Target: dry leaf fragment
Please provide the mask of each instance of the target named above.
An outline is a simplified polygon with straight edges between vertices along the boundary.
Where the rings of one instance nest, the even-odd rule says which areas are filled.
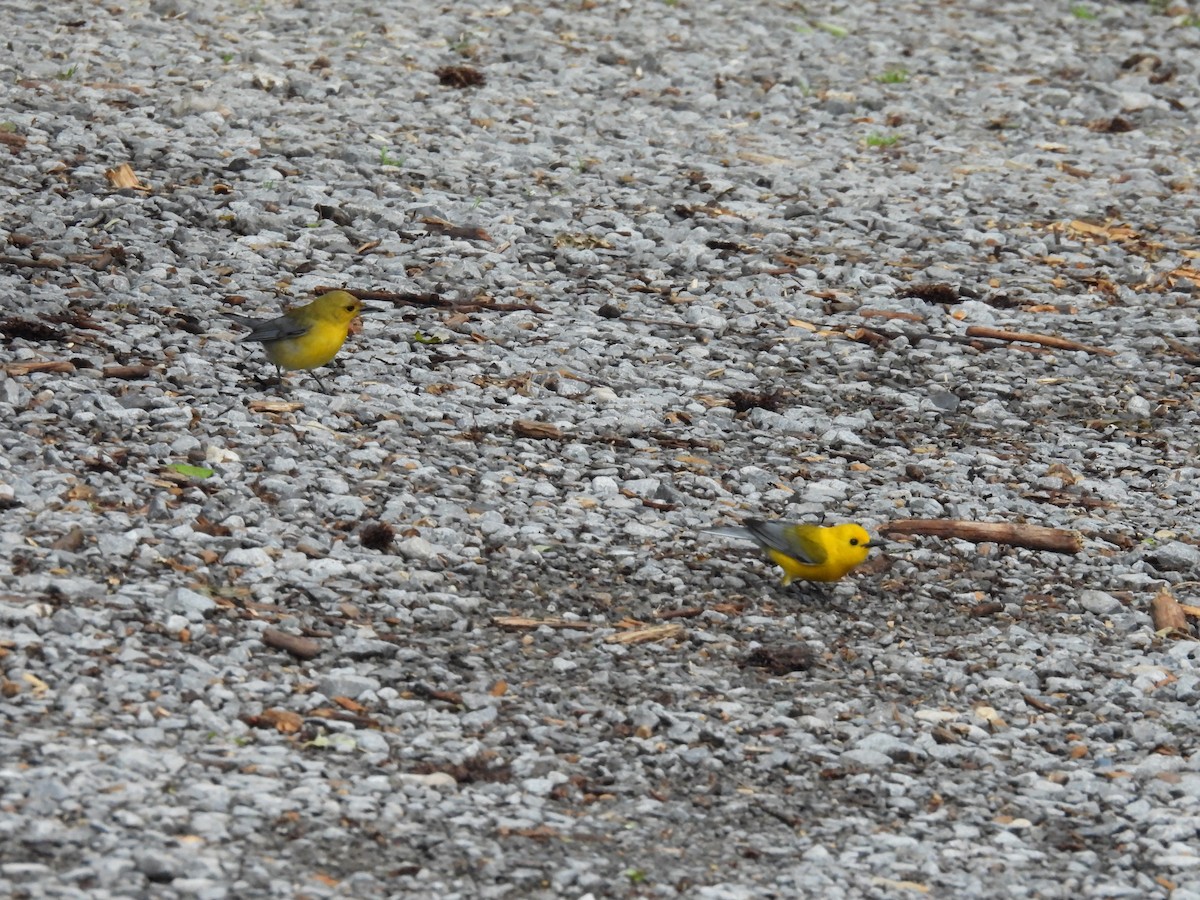
[[[1200,287],[1200,270],[1196,270],[1189,267],[1180,267],[1173,270],[1168,273],[1168,278],[1181,278],[1190,282],[1195,286]]]
[[[273,728],[283,734],[293,734],[299,731],[303,725],[303,717],[295,712],[279,708],[270,708],[255,716],[248,716],[242,720],[251,727],[262,728]]]
[[[339,695],[331,698],[331,701],[344,709],[357,714],[364,714],[368,711],[366,707],[349,697]]]
[[[974,715],[984,721],[995,731],[1007,728],[1007,724],[993,707],[986,705],[974,707],[973,711]]]
[[[1079,235],[1116,241],[1136,240],[1139,236],[1136,231],[1126,225],[1096,225],[1080,220],[1074,220],[1066,224],[1065,229]]]
[[[439,67],[434,73],[438,78],[441,85],[460,89],[484,85],[486,81],[484,74],[479,70],[468,65],[452,66]]]
[[[35,696],[40,698],[50,690],[49,685],[36,676],[27,672],[22,675],[22,680],[30,685]]]
[[[131,166],[127,163],[123,163],[117,167],[106,169],[104,173],[106,178],[116,189],[131,189],[143,191],[150,191],[149,187],[141,182]]]

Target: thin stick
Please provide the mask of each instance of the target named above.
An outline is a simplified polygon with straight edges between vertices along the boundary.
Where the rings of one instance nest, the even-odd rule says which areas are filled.
[[[1083,540],[1080,532],[1027,524],[987,523],[956,520],[898,520],[879,526],[879,535],[914,534],[950,538],[958,538],[975,542],[987,541],[1024,547],[1030,549],[1072,554],[1079,553],[1083,548]]]
[[[591,630],[600,627],[591,622],[578,620],[566,620],[558,618],[545,618],[541,619],[522,616],[496,616],[492,618],[492,623],[502,628],[521,630],[533,630],[544,626],[551,628],[574,630]]]
[[[1016,332],[984,326],[971,326],[966,329],[966,336],[994,339],[1003,341],[1032,343],[1057,349],[1080,351],[1099,355],[1110,356],[1116,355],[1116,351],[1084,344],[1058,336]]]
[[[503,312],[528,311],[545,314],[549,311],[535,303],[503,302],[495,302],[488,300],[464,301],[452,301],[432,292],[422,293],[340,288],[321,285],[313,289],[317,293],[327,293],[334,290],[344,290],[362,300],[389,302],[396,306],[404,306],[445,309],[457,312],[471,312],[487,310]]]

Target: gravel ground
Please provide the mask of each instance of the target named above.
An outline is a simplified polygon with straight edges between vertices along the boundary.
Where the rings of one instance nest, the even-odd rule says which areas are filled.
[[[7,35],[0,66],[3,353],[0,399],[0,895],[18,897],[197,897],[1200,898],[1200,641],[1155,632],[1149,601],[1166,584],[1183,603],[1195,599],[1200,257],[1200,26],[1163,4],[634,2],[373,4],[128,2],[2,5]],[[700,532],[752,516],[859,521],[874,529],[897,518],[954,518],[1078,529],[1085,549],[1074,556],[926,537],[898,541],[836,587],[784,587],[755,549]],[[269,316],[327,286],[386,293],[332,368],[272,385],[263,355],[222,312]],[[1059,336],[1068,346],[967,338],[971,326]],[[127,163],[135,183],[105,176]]]

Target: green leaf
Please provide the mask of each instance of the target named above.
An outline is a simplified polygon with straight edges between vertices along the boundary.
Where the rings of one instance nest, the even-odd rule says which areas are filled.
[[[189,477],[198,478],[206,478],[210,477],[214,474],[214,470],[210,468],[181,463],[169,465],[168,468],[178,473]]]
[[[414,342],[422,344],[439,344],[444,342],[442,338],[435,335],[426,335],[419,330],[414,332],[413,337]]]

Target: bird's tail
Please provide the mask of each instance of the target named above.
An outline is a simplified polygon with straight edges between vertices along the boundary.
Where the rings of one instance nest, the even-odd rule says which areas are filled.
[[[755,536],[748,528],[740,526],[730,526],[710,529],[704,529],[701,533],[752,541],[756,540]]]

